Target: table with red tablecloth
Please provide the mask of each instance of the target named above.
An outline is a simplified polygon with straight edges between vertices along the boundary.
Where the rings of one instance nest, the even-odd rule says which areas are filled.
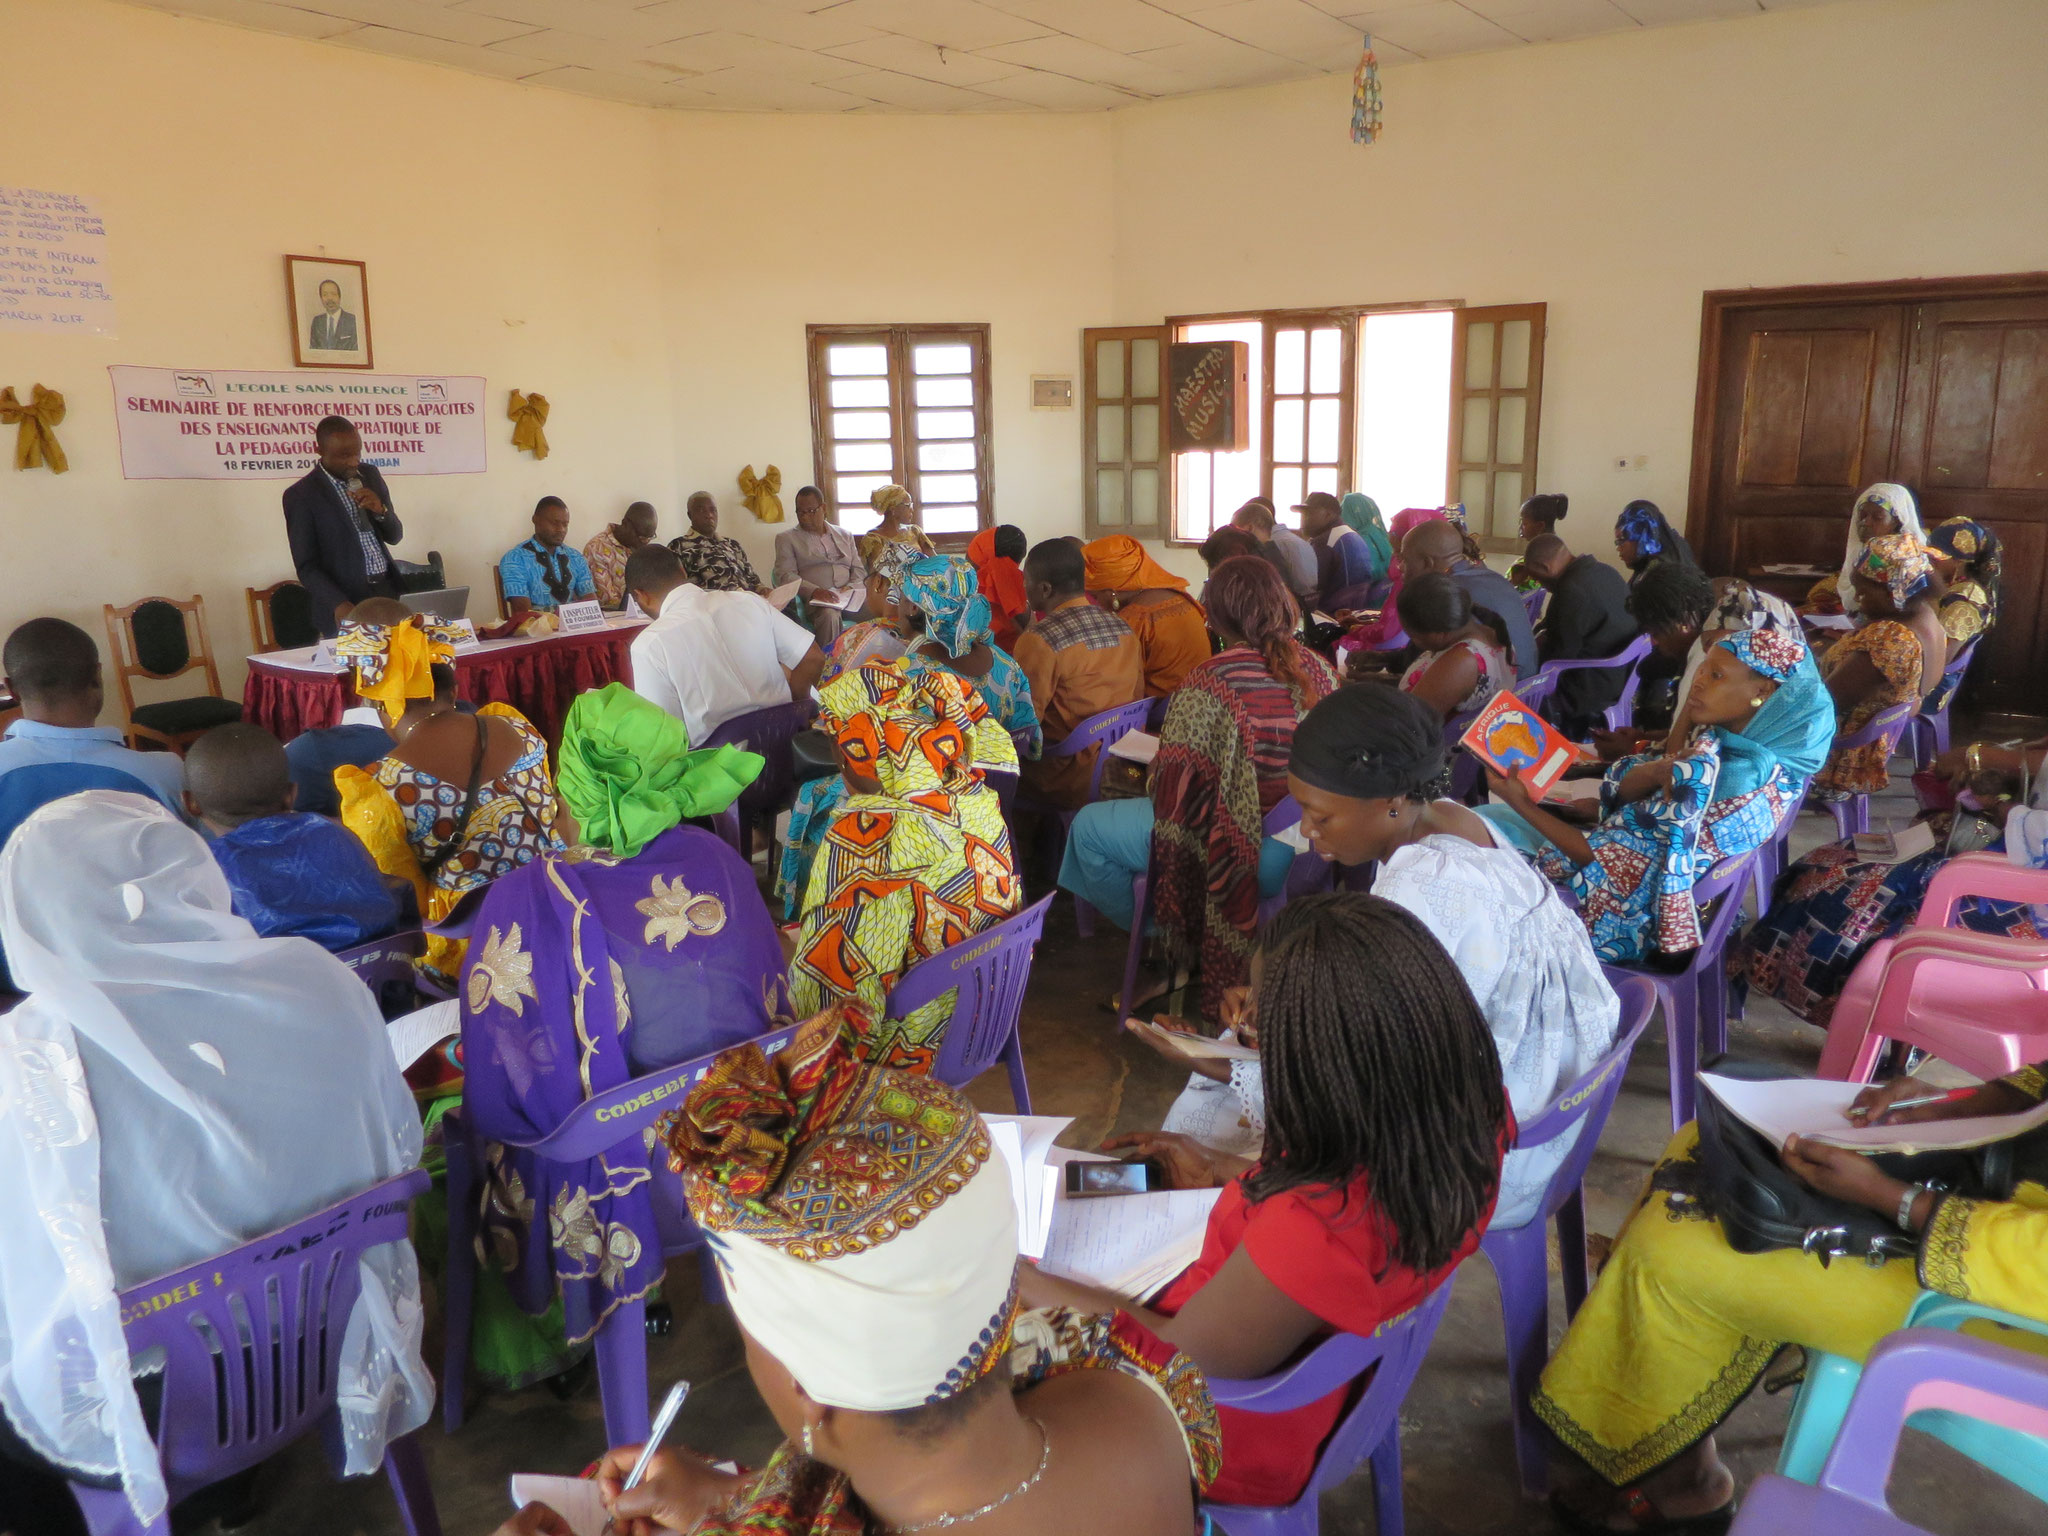
[[[553,744],[558,743],[568,709],[576,696],[616,680],[631,683],[629,645],[644,623],[615,619],[605,630],[485,643],[456,653],[459,697],[476,704],[505,703],[517,709]],[[243,717],[286,741],[305,731],[337,726],[351,696],[340,664],[315,660],[316,647],[249,657]]]

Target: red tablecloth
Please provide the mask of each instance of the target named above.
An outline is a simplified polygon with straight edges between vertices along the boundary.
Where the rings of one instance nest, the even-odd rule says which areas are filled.
[[[576,696],[616,680],[631,682],[629,647],[640,626],[497,645],[457,655],[460,697],[477,704],[500,702],[517,708],[553,744],[558,743],[566,713]],[[348,699],[342,675],[293,670],[252,656],[244,693],[244,719],[263,726],[285,742],[304,731],[337,725]]]

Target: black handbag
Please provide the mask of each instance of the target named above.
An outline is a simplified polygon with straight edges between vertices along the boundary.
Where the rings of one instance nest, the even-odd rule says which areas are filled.
[[[794,782],[799,785],[818,779],[832,776],[840,772],[841,764],[835,737],[824,730],[812,728],[796,732],[790,738],[790,750]]]
[[[1886,1216],[1811,1189],[1782,1167],[1779,1148],[1723,1106],[1711,1090],[1701,1090],[1697,1100],[1701,1202],[1718,1221],[1732,1249],[1745,1254],[1794,1247],[1818,1257],[1825,1268],[1833,1258],[1853,1255],[1874,1268],[1893,1258],[1912,1258],[1919,1252],[1919,1239],[1902,1231]],[[2012,1140],[1969,1149],[1878,1155],[1873,1159],[1889,1176],[1943,1192],[1994,1201],[2010,1200],[2017,1181]],[[1701,1069],[1744,1080],[1772,1080],[1799,1076],[1776,1064],[1721,1057]]]

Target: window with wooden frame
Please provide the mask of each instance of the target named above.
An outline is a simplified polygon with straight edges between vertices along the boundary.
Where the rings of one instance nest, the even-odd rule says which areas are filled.
[[[891,326],[807,326],[816,483],[823,491],[829,516],[851,533],[865,533],[880,521],[869,503],[874,491],[890,483],[903,484],[914,496],[920,526],[939,544],[956,549],[994,521],[989,402],[989,326],[910,324]]]
[[[1170,495],[1163,415],[1166,331],[1165,326],[1084,329],[1084,408],[1086,415],[1084,479],[1084,529],[1089,540],[1118,532],[1142,538],[1163,538]]]
[[[1519,508],[1524,499],[1538,490],[1537,460],[1546,306],[1541,303],[1461,309],[1455,312],[1451,376],[1450,436],[1447,475],[1453,497],[1464,504],[1468,530],[1490,548],[1519,548]]]
[[[1265,324],[1260,315],[1236,317],[1220,316],[1172,323],[1166,328],[1173,341],[1242,341],[1247,344],[1250,363],[1248,389],[1255,404],[1250,414],[1250,443],[1246,450],[1227,453],[1200,451],[1183,452],[1172,455],[1170,542],[1198,544],[1223,525],[1246,500],[1261,494],[1266,483],[1263,449],[1266,418],[1263,389],[1266,372]]]
[[[1351,485],[1354,454],[1358,319],[1355,312],[1269,312],[1264,318],[1265,378],[1271,382],[1264,399],[1264,485],[1280,519],[1290,526],[1299,526],[1299,516],[1291,510],[1312,490],[1339,494]]]

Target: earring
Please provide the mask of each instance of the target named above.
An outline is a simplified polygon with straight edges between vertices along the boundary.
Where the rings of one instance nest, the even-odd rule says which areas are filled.
[[[1398,819],[1401,813],[1401,808],[1398,803],[1391,807],[1388,813],[1390,819]]]
[[[1752,708],[1760,708],[1766,701],[1763,697],[1755,697],[1750,701]]]
[[[802,1438],[804,1452],[807,1458],[815,1459],[814,1438],[813,1426],[807,1422],[803,1427]]]

